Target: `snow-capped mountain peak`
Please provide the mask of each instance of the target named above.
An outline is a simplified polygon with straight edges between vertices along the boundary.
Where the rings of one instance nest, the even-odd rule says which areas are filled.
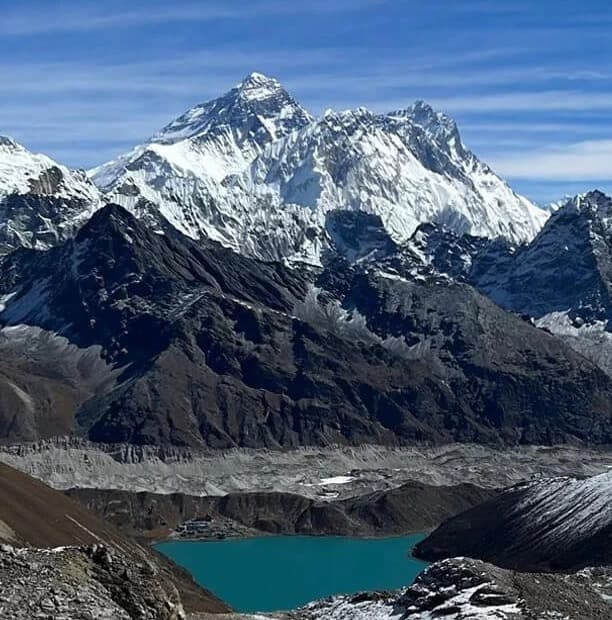
[[[612,199],[599,190],[593,190],[586,193],[578,195],[568,201],[560,210],[564,209],[581,213],[591,214],[596,217],[601,221],[608,220],[612,214]]]
[[[31,152],[11,138],[6,136],[0,136],[0,199],[12,194],[26,194],[51,195],[65,197],[72,197],[76,196],[85,200],[97,200],[98,196],[97,190],[83,171],[71,170],[59,164],[46,155]]]
[[[175,190],[183,193],[193,194],[193,186],[201,183],[208,188],[211,182],[220,183],[226,177],[241,171],[269,144],[306,125],[312,121],[310,114],[290,96],[277,80],[253,72],[236,86],[220,97],[195,106],[164,127],[144,144],[117,159],[90,171],[91,178],[103,189],[115,189],[118,184],[126,186],[132,194],[136,193],[159,205],[165,202],[152,187],[177,177],[189,179],[181,189],[173,188],[172,203],[178,200]],[[176,225],[176,219],[167,210],[165,214]],[[120,203],[130,208],[130,201],[118,199]],[[192,227],[176,226],[186,232]],[[193,230],[195,236],[202,232]]]
[[[0,146],[3,150],[14,149],[19,147],[18,143],[12,138],[8,136],[2,135],[0,135]]]
[[[542,205],[542,209],[548,211],[553,214],[563,210],[567,212],[591,214],[596,217],[599,212],[605,212],[610,210],[611,199],[605,194],[599,190],[595,189],[590,191],[572,196],[567,194],[562,198]]]
[[[239,142],[250,140],[263,147],[265,143],[283,136],[293,130],[310,122],[312,118],[308,112],[292,98],[276,79],[267,77],[259,73],[252,73],[223,96],[196,106],[177,118],[152,137],[151,142],[170,143],[191,138],[205,139],[214,137],[228,128],[236,130],[236,137]]]
[[[269,77],[257,72],[253,72],[237,85],[236,88],[244,99],[249,100],[263,100],[274,96],[284,90],[278,80]]]
[[[509,239],[513,243],[525,242],[535,236],[548,214],[514,192],[462,144],[455,121],[420,100],[405,109],[388,114],[376,114],[364,108],[342,111],[328,110],[316,120],[274,79],[254,72],[221,97],[193,107],[129,153],[90,172],[93,179],[111,199],[137,214],[155,218],[156,211],[192,238],[208,236],[244,253],[268,259],[304,260],[319,264],[322,250],[328,245],[326,214],[334,210],[359,210],[379,216],[394,242],[405,242],[422,222],[436,222],[454,232]]]
[[[69,235],[100,206],[100,193],[83,170],[72,170],[56,162],[46,155],[31,152],[11,138],[2,136],[0,140],[0,255],[21,246],[39,248],[46,248]]]

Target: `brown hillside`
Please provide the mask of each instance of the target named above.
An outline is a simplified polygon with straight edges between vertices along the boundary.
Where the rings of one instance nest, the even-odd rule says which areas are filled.
[[[134,562],[152,564],[159,570],[160,579],[172,581],[180,592],[185,608],[191,611],[223,612],[229,609],[210,593],[198,587],[188,574],[152,549],[124,536],[118,529],[92,514],[85,508],[61,493],[52,489],[41,482],[4,464],[0,464],[0,540],[17,546],[51,547],[102,543]]]

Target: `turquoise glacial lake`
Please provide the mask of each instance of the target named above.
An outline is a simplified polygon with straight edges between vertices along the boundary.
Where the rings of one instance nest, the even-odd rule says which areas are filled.
[[[289,610],[326,596],[369,590],[395,589],[411,584],[417,575],[425,568],[426,564],[410,556],[411,548],[422,539],[422,534],[403,537],[376,539],[359,539],[339,537],[275,536],[207,542],[187,541],[174,541],[157,544],[156,548],[190,572],[198,583],[213,592],[239,612],[257,612]]]

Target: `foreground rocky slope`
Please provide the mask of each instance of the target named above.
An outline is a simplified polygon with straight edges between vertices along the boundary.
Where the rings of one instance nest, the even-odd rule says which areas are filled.
[[[479,620],[483,619],[522,620],[565,618],[572,620],[602,620],[610,618],[611,606],[606,600],[612,591],[612,570],[592,569],[572,576],[535,573],[517,573],[475,560],[457,558],[434,563],[420,575],[412,586],[399,593],[364,593],[352,596],[337,597],[314,603],[287,616],[292,620],[427,620],[435,618],[446,618],[450,620]]]
[[[0,546],[0,617],[5,618],[29,620],[33,618],[90,618],[114,620],[178,620],[186,617],[178,592],[159,581],[155,571],[144,565],[135,565],[120,554],[114,553],[101,544],[96,544],[86,547],[63,547],[55,549],[16,549],[7,545]]]
[[[585,566],[612,565],[612,473],[605,473],[598,476],[581,480],[569,478],[548,479],[519,485],[445,522],[416,547],[415,553],[420,557],[431,560],[458,555],[465,555],[489,561],[501,566],[525,570],[575,570]]]
[[[5,545],[0,547],[0,616],[8,618],[61,617],[61,612],[70,617],[83,617],[89,607],[94,617],[177,618],[182,604],[189,610],[219,612],[227,610],[226,606],[210,594],[198,587],[187,573],[159,554],[127,537],[112,525],[97,517],[69,498],[22,473],[0,464],[0,539]],[[109,610],[118,610],[116,615],[96,615],[99,610],[101,614],[107,605]]]
[[[298,270],[246,258],[213,244],[200,246],[172,229],[159,236],[120,207],[110,205],[96,213],[75,238],[46,252],[21,250],[8,256],[0,267],[0,293],[5,296],[0,321],[11,329],[57,334],[79,349],[76,357],[97,352],[89,393],[54,409],[43,430],[34,415],[40,407],[30,384],[15,371],[0,382],[13,401],[0,420],[4,438],[22,441],[52,435],[67,427],[99,442],[228,447],[287,447],[308,444],[356,443],[403,444],[420,441],[509,443],[612,442],[612,380],[555,338],[497,307],[468,285],[438,280],[410,280],[337,259],[324,271]],[[71,386],[79,377],[54,373],[53,380]],[[86,374],[93,367],[75,361],[73,367]]]

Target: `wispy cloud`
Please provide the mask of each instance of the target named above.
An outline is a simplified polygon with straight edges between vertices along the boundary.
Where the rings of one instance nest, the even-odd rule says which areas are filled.
[[[233,0],[180,3],[168,3],[148,2],[147,8],[125,8],[125,3],[109,2],[102,3],[85,0],[77,5],[64,5],[64,9],[46,1],[31,11],[21,9],[5,12],[0,23],[0,35],[14,36],[61,32],[92,31],[113,28],[127,28],[157,24],[169,24],[175,22],[204,22],[220,20],[244,20],[257,16],[316,14],[350,12],[373,6],[384,4],[388,0],[310,0],[306,2],[289,2],[278,0],[252,0],[248,2]]]
[[[497,171],[505,176],[525,179],[554,180],[566,182],[571,181],[606,181],[612,179],[612,139],[604,140],[590,140],[568,145],[563,145],[528,151],[523,151],[517,154],[490,156],[490,162]]]
[[[560,135],[569,134],[573,135],[590,134],[602,135],[602,131],[612,134],[612,128],[603,128],[599,123],[595,123],[591,120],[582,120],[571,118],[559,119],[552,121],[543,121],[535,119],[525,119],[520,116],[517,120],[467,121],[461,124],[461,131],[484,136],[512,134],[520,136],[533,135],[539,140],[542,134],[551,134]]]
[[[208,96],[213,96],[228,88],[245,74],[250,67],[261,71],[273,66],[272,73],[288,75],[283,81],[288,88],[304,97],[324,96],[332,103],[340,91],[349,104],[365,103],[373,89],[387,91],[391,100],[399,91],[415,93],[415,98],[425,91],[434,89],[444,93],[467,89],[535,85],[564,81],[568,83],[579,80],[596,84],[612,80],[611,76],[586,72],[565,73],[550,67],[475,70],[426,67],[416,70],[410,62],[381,63],[352,72],[347,66],[349,59],[367,51],[324,48],[325,49],[297,50],[284,54],[274,50],[263,50],[251,52],[219,51],[186,59],[160,59],[155,62],[138,62],[89,66],[72,63],[26,63],[0,67],[0,82],[14,84],[14,91],[27,95],[40,93],[45,95],[62,94],[110,93],[115,96],[144,94],[160,96],[169,93],[191,96],[193,104]],[[528,105],[513,93],[510,100],[507,95],[488,95],[483,104],[482,98],[441,98],[436,102],[443,107],[462,110],[474,108],[472,101],[476,99],[478,108],[487,105],[496,109]],[[555,91],[554,98],[545,93],[528,93],[528,104],[543,96],[552,98],[556,107],[560,106]],[[328,69],[322,72],[319,65],[325,59]],[[192,79],[196,73],[200,80]]]
[[[462,111],[479,112],[504,111],[515,112],[560,111],[609,110],[612,106],[612,92],[596,92],[561,90],[550,90],[552,91],[513,92],[442,98],[436,98],[432,100],[433,104],[442,109],[458,112]]]

